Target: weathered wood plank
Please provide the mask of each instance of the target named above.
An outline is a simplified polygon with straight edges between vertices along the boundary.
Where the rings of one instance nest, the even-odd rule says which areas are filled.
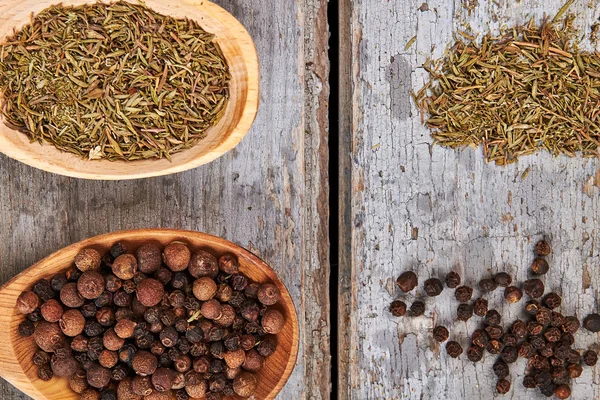
[[[523,282],[533,257],[532,245],[544,235],[550,239],[556,252],[550,258],[552,268],[546,279],[547,286],[563,294],[565,312],[583,316],[596,309],[600,274],[597,244],[599,238],[599,187],[593,185],[599,167],[598,160],[551,158],[548,154],[536,155],[505,168],[485,164],[480,150],[454,151],[431,146],[432,140],[410,98],[410,91],[424,85],[426,74],[420,66],[429,56],[439,57],[452,39],[453,28],[464,28],[463,19],[477,32],[494,29],[504,22],[523,23],[531,16],[553,15],[564,2],[560,0],[483,1],[421,0],[392,0],[376,4],[367,0],[345,1],[349,28],[343,59],[354,59],[351,75],[353,107],[344,107],[352,136],[346,147],[351,175],[344,185],[352,190],[352,198],[342,205],[350,219],[339,230],[352,232],[350,247],[340,261],[343,296],[340,331],[348,336],[339,348],[349,348],[349,354],[340,353],[340,398],[367,399],[493,399],[495,382],[491,367],[495,359],[488,355],[476,366],[465,358],[453,360],[430,337],[434,324],[448,324],[456,318],[456,304],[449,289],[435,300],[425,299],[428,309],[424,317],[396,319],[389,314],[388,304],[400,294],[394,283],[401,270],[417,270],[422,281],[433,276],[443,277],[454,268],[472,284],[496,271],[505,270]],[[600,370],[587,368],[575,384],[574,400],[600,397]],[[521,384],[525,366],[522,360],[511,366],[513,389],[503,398],[520,399],[541,398],[540,392],[526,391]],[[577,1],[571,9],[579,14],[578,22],[586,28],[599,17],[597,2]],[[505,306],[499,290],[490,299],[491,307],[499,307],[511,320],[519,314],[520,305]],[[475,330],[476,318],[466,323],[455,323],[450,334],[466,346],[465,333]],[[583,333],[575,345],[585,349],[599,336]],[[416,34],[416,43],[406,51],[404,46]],[[523,179],[522,173],[529,168],[531,172]],[[471,13],[463,7],[473,3]],[[427,11],[418,10],[425,1]],[[420,286],[418,296],[425,295]]]
[[[260,256],[277,270],[294,298],[301,323],[301,347],[296,369],[279,398],[327,398],[330,390],[329,359],[328,237],[327,134],[327,102],[329,94],[328,78],[326,0],[272,2],[257,2],[241,0],[221,0],[217,2],[241,20],[255,39],[261,63],[261,108],[253,129],[236,149],[209,165],[187,172],[167,177],[125,182],[100,182],[77,180],[51,175],[0,156],[0,281],[4,282],[39,259],[66,245],[93,235],[116,230],[149,227],[168,227],[198,230],[221,236],[248,248]],[[4,382],[0,386],[0,398],[8,400],[27,398]]]

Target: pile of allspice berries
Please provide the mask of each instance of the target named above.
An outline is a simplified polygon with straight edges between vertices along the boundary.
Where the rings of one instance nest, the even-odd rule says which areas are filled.
[[[595,366],[598,360],[598,353],[590,348],[582,353],[573,348],[575,336],[580,329],[581,324],[577,316],[566,316],[560,313],[561,296],[553,292],[545,294],[545,285],[540,278],[549,271],[549,263],[543,258],[551,253],[551,246],[543,239],[535,245],[536,257],[531,266],[532,273],[537,277],[525,281],[520,289],[508,273],[501,272],[492,277],[482,279],[478,285],[483,295],[503,287],[505,300],[509,303],[516,303],[522,300],[524,293],[529,298],[524,304],[525,319],[518,319],[503,325],[501,314],[496,310],[488,308],[488,300],[482,296],[472,301],[474,288],[461,284],[461,276],[452,270],[445,278],[445,286],[454,290],[456,300],[460,303],[457,308],[457,321],[466,321],[475,316],[483,318],[482,326],[471,334],[470,345],[466,351],[467,358],[473,362],[480,362],[486,352],[497,357],[492,369],[497,378],[496,391],[500,394],[509,393],[511,386],[509,366],[520,357],[528,359],[526,372],[521,384],[526,388],[538,388],[542,394],[548,397],[555,396],[561,400],[571,397],[571,380],[580,376],[584,366]],[[441,343],[446,342],[445,348],[450,357],[459,358],[464,351],[458,340],[449,340],[449,330],[441,325],[433,328],[432,333],[435,340]],[[402,317],[408,313],[415,317],[425,314],[425,302],[415,300],[409,308],[403,300],[394,300],[389,307],[393,316]],[[405,271],[398,277],[396,283],[403,292],[408,293],[418,286],[418,277],[413,271]],[[424,292],[431,297],[437,296],[444,290],[444,283],[438,278],[429,278],[424,283]],[[590,314],[583,320],[583,327],[592,332],[600,332],[600,314]]]
[[[273,307],[280,299],[280,290],[272,283],[257,284],[240,272],[238,260],[234,254],[223,254],[218,258],[206,250],[191,251],[185,242],[172,242],[163,249],[151,243],[142,245],[133,252],[124,243],[116,243],[104,256],[92,248],[82,249],[74,259],[75,268],[37,282],[30,291],[23,292],[17,300],[17,310],[27,317],[19,326],[21,336],[32,336],[39,349],[32,358],[41,380],[51,380],[54,376],[68,378],[70,387],[82,400],[153,399],[174,398],[181,400],[196,398],[219,400],[227,396],[252,397],[258,384],[256,373],[262,369],[266,359],[276,351],[278,333],[283,329],[285,322],[283,314]]]

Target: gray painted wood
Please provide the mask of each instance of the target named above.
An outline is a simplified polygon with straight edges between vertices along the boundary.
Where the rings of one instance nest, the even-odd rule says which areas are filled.
[[[36,261],[69,244],[95,235],[116,230],[149,227],[163,227],[193,229],[221,236],[248,248],[277,270],[294,298],[301,324],[301,343],[297,366],[279,398],[327,398],[330,389],[329,358],[328,240],[327,121],[328,78],[326,0],[259,2],[241,0],[221,0],[217,2],[238,17],[255,39],[261,63],[261,107],[254,127],[238,147],[213,163],[188,172],[161,178],[121,182],[82,181],[53,175],[25,166],[0,154],[0,281],[4,282]],[[0,385],[0,399],[11,400],[27,398],[3,381]]]
[[[527,278],[535,243],[544,236],[550,240],[555,252],[549,259],[552,269],[545,279],[547,287],[562,293],[565,313],[576,313],[581,317],[598,309],[597,299],[600,276],[598,246],[600,231],[599,211],[600,177],[598,160],[553,158],[547,154],[534,155],[505,168],[485,164],[480,150],[454,151],[432,146],[429,132],[421,125],[421,116],[410,99],[410,90],[422,88],[427,74],[420,67],[429,56],[439,57],[452,39],[453,28],[463,29],[468,22],[476,33],[496,28],[503,23],[524,23],[530,16],[554,15],[564,0],[479,1],[425,0],[392,0],[384,2],[357,0],[345,2],[341,21],[351,25],[342,48],[342,60],[353,63],[343,96],[353,99],[352,106],[342,104],[342,132],[351,138],[342,141],[341,185],[347,191],[341,194],[342,214],[348,221],[340,226],[340,232],[351,232],[351,237],[341,237],[340,284],[341,294],[340,313],[340,398],[367,399],[494,399],[495,380],[491,368],[495,358],[488,355],[476,365],[465,358],[450,359],[443,348],[430,338],[435,324],[450,324],[456,317],[457,303],[449,289],[436,299],[426,298],[427,311],[424,317],[394,319],[386,308],[394,298],[405,297],[409,305],[415,297],[424,297],[422,286],[409,296],[400,296],[394,280],[404,270],[417,270],[421,283],[430,276],[443,278],[449,270],[458,271],[470,285],[498,271],[508,271],[521,282]],[[583,376],[575,381],[573,399],[588,399],[600,397],[600,368],[585,368]],[[511,366],[512,391],[504,399],[543,399],[537,391],[527,391],[521,386],[525,365],[521,360]],[[600,15],[597,1],[578,0],[572,8],[585,32]],[[505,305],[498,290],[490,298],[490,307],[500,309],[508,321],[516,318],[522,305]],[[468,323],[454,323],[450,335],[467,347],[466,333],[475,330],[478,319],[474,318]],[[582,350],[598,340],[599,336],[581,332],[575,345]],[[416,34],[416,44],[406,51],[404,46]],[[470,13],[463,6],[476,4]],[[425,1],[428,11],[418,9]],[[344,202],[348,190],[352,197]]]

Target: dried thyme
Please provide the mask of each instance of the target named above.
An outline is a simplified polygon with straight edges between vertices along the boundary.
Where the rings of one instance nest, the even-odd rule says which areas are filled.
[[[48,142],[60,149],[90,159],[125,160],[168,158],[173,154],[193,146],[206,135],[206,130],[215,125],[225,109],[229,96],[229,70],[222,52],[212,34],[206,32],[194,21],[163,16],[143,6],[119,2],[110,5],[99,3],[74,7],[52,6],[32,17],[31,22],[0,45],[0,90],[3,95],[2,115],[7,126],[25,133],[32,142]]]
[[[430,128],[436,143],[453,148],[482,145],[486,160],[502,165],[515,162],[518,157],[545,149],[554,155],[564,154],[573,156],[580,152],[583,157],[597,157],[600,141],[600,54],[581,52],[573,44],[574,30],[571,17],[560,20],[546,21],[540,26],[531,21],[528,25],[514,28],[500,37],[485,36],[480,45],[471,40],[466,43],[457,41],[443,59],[435,62],[428,61],[425,66],[433,79],[413,96],[423,115],[428,115],[425,125]],[[567,3],[559,13],[565,14]]]

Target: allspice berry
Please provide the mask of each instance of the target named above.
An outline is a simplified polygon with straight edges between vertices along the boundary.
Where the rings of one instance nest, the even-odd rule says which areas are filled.
[[[117,351],[121,349],[125,344],[125,340],[119,337],[113,329],[109,329],[104,333],[103,338],[103,346],[107,349],[113,351]]]
[[[111,378],[111,374],[110,370],[94,362],[91,367],[87,371],[87,379],[90,386],[94,388],[100,389],[106,387],[109,383]]]
[[[163,259],[165,263],[171,271],[176,272],[185,270],[190,262],[191,257],[191,253],[188,247],[184,243],[178,242],[173,242],[166,246],[163,252]]]
[[[397,279],[396,283],[403,292],[409,292],[415,288],[418,284],[418,279],[416,274],[412,271],[406,271],[401,274]]]
[[[235,274],[239,272],[239,263],[237,257],[234,255],[229,253],[220,257],[218,261],[219,269],[226,274],[230,275]]]
[[[549,265],[546,260],[545,260],[541,258],[536,258],[533,262],[531,267],[533,272],[538,275],[542,275],[547,273],[549,269]]]
[[[57,300],[53,299],[50,299],[44,303],[40,308],[41,313],[43,318],[48,322],[58,322],[62,316],[63,312],[63,308],[61,304]]]
[[[45,321],[40,321],[36,324],[34,335],[34,339],[36,343],[40,349],[46,352],[53,352],[55,345],[65,340],[65,337],[60,328],[58,323],[52,323]]]
[[[208,319],[213,320],[218,319],[221,315],[221,303],[215,299],[211,299],[203,303],[200,310],[203,316]]]
[[[245,360],[242,366],[243,369],[252,372],[258,372],[263,367],[264,363],[264,358],[258,353],[256,349],[252,349],[245,353]]]
[[[60,292],[60,299],[63,304],[67,307],[72,308],[78,308],[84,305],[84,299],[79,292],[77,288],[77,283],[71,282],[64,285]]]
[[[236,368],[241,367],[244,363],[246,359],[246,355],[245,351],[240,348],[240,349],[233,351],[227,351],[224,355],[224,359],[228,367],[232,368]]]
[[[79,370],[69,378],[69,386],[74,393],[80,394],[90,386],[87,382],[87,373],[83,370]]]
[[[55,355],[52,358],[51,362],[51,366],[54,376],[59,377],[68,377],[74,374],[78,370],[79,366],[79,362],[71,356],[60,358]]]
[[[85,326],[85,319],[80,311],[76,309],[70,309],[63,313],[59,322],[59,326],[62,331],[66,336],[73,337],[80,335],[83,331]]]
[[[97,270],[101,267],[101,257],[98,251],[94,249],[90,248],[84,248],[75,256],[74,261],[75,264],[78,269],[83,272]]]
[[[191,398],[198,399],[204,398],[208,388],[205,380],[200,380],[194,384],[190,384],[186,383],[185,390],[186,392]],[[186,379],[187,381],[187,376]]]
[[[228,327],[232,325],[236,318],[237,314],[235,310],[231,305],[227,304],[223,304],[221,307],[221,313],[218,318],[214,320],[217,325],[224,327]]]
[[[535,248],[535,252],[540,256],[546,256],[550,254],[551,254],[551,247],[548,242],[545,241],[545,240],[541,240],[536,244]]]
[[[257,385],[257,379],[252,373],[242,371],[234,378],[233,388],[236,394],[242,397],[250,397],[255,392]]]
[[[115,259],[112,265],[112,271],[114,275],[123,280],[128,280],[133,279],[138,269],[138,265],[137,260],[132,254],[122,254]]]
[[[29,314],[33,312],[39,305],[39,298],[36,294],[31,291],[26,291],[21,293],[17,299],[17,310],[22,314]]]
[[[99,297],[104,291],[105,282],[103,276],[99,272],[93,271],[85,271],[81,276],[77,282],[77,289],[83,298],[88,299],[95,299]]]
[[[136,291],[137,298],[141,304],[147,307],[151,307],[157,305],[162,301],[164,293],[164,287],[162,283],[157,280],[150,278],[145,278],[138,284],[137,293]]]
[[[283,315],[279,311],[275,310],[267,310],[262,317],[261,324],[265,332],[271,334],[278,334],[283,328],[285,324],[285,320]]]
[[[522,290],[514,286],[510,286],[505,289],[504,294],[505,299],[510,303],[515,303],[521,300],[521,299],[523,295]]]
[[[106,368],[112,368],[117,364],[118,360],[118,356],[116,352],[105,349],[100,352],[100,353],[98,357],[98,362],[99,360],[100,365]]]
[[[259,287],[257,296],[259,301],[263,304],[268,306],[276,304],[280,300],[281,294],[279,289],[274,284],[266,283],[268,284],[263,284]]]
[[[215,282],[212,278],[208,277],[200,277],[194,281],[193,286],[193,294],[197,299],[202,301],[206,301],[214,297],[217,291],[217,286]]]
[[[132,387],[132,381],[129,377],[119,382],[117,389],[117,397],[119,400],[123,399],[124,400],[143,400],[143,395],[139,395],[133,392]]]
[[[139,271],[145,274],[152,274],[156,272],[160,267],[162,262],[162,257],[160,249],[156,246],[152,244],[144,244],[138,248],[136,252],[136,256],[138,264]]]
[[[150,376],[142,376],[138,375],[133,378],[131,382],[131,386],[132,392],[138,395],[144,396],[148,396],[152,393],[154,389],[152,385]]]
[[[118,321],[114,327],[114,332],[115,330],[116,335],[123,339],[127,339],[132,337],[134,333],[134,330],[137,324],[133,321],[129,319],[123,319]]]
[[[79,400],[100,400],[100,393],[92,388],[89,388],[82,392],[79,398]]]
[[[148,376],[154,374],[157,369],[158,365],[158,361],[155,355],[149,352],[145,351],[138,351],[134,356],[132,362],[132,367],[137,374],[141,376]]]
[[[189,263],[188,269],[190,274],[195,278],[199,278],[206,277],[215,278],[219,271],[219,267],[217,259],[213,255],[206,251],[202,250],[197,250],[192,256]]]
[[[161,392],[165,392],[170,390],[172,386],[177,375],[176,372],[170,369],[161,367],[157,369],[155,373],[152,376],[151,380],[154,387],[156,391]]]

